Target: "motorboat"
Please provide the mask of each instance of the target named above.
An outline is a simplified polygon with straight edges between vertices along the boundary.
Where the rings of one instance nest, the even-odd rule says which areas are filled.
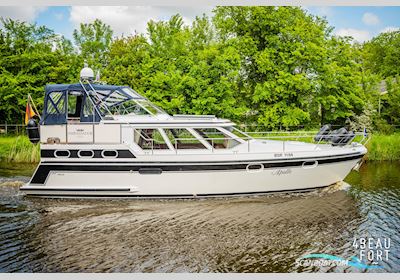
[[[128,86],[107,85],[95,81],[93,71],[85,66],[78,84],[54,84],[45,86],[44,107],[39,123],[31,119],[28,124],[28,134],[32,142],[39,142],[41,159],[30,181],[19,189],[27,195],[44,197],[117,198],[188,198],[257,195],[275,192],[307,191],[341,182],[353,168],[358,167],[367,151],[364,145],[368,138],[365,132],[332,131],[329,127],[325,127],[316,135],[299,135],[281,133],[277,135],[262,135],[243,132],[232,121],[211,115],[170,115]]]

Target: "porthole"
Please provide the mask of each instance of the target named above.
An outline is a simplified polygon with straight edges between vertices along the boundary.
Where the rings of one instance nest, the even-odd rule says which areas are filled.
[[[103,158],[117,158],[118,154],[119,153],[115,150],[103,150],[101,154]]]
[[[316,160],[312,160],[310,161],[306,161],[302,163],[302,168],[305,169],[310,169],[314,168],[318,166],[318,161]]]
[[[55,150],[54,152],[54,156],[57,158],[69,158],[71,153],[70,152],[69,150]]]
[[[93,150],[79,150],[78,153],[78,157],[83,158],[93,158],[94,154]]]
[[[246,171],[249,172],[258,172],[263,171],[264,167],[265,166],[261,163],[251,163],[253,164],[248,164],[246,167]]]

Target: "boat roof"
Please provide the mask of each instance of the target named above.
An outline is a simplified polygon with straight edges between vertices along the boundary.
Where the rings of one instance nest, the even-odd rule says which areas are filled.
[[[95,91],[107,91],[109,96],[110,95],[115,92],[126,97],[128,99],[146,99],[128,86],[120,86],[112,85],[98,84],[93,83],[89,84],[83,84],[86,90],[91,94],[92,86]],[[45,86],[45,91],[46,95],[52,92],[76,91],[80,91],[83,89],[81,83],[77,83],[73,84],[49,84]]]
[[[50,84],[46,85],[45,89],[46,93],[49,92],[57,91],[74,90],[82,90],[82,86],[79,82],[74,84]],[[101,84],[91,84],[95,90],[115,90],[123,88],[128,86],[103,85]],[[90,88],[88,84],[84,84],[89,91]]]

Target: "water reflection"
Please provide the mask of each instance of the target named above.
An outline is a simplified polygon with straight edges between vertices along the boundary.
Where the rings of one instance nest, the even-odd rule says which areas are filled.
[[[19,194],[16,187],[0,186],[0,271],[83,272],[204,272],[213,271],[232,272],[361,271],[352,267],[298,267],[295,262],[297,258],[310,253],[325,253],[349,258],[355,254],[352,242],[354,237],[365,236],[381,237],[390,236],[393,241],[391,258],[380,271],[399,272],[399,250],[395,247],[399,240],[400,179],[395,171],[399,164],[363,165],[359,173],[352,173],[347,180],[353,186],[346,191],[333,188],[307,194],[277,195],[260,197],[227,199],[158,201],[106,200],[53,200],[26,198]],[[3,178],[2,182],[15,180],[15,177]]]

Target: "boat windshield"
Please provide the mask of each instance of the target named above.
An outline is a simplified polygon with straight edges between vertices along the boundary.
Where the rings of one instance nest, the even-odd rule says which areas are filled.
[[[226,127],[227,130],[234,134],[238,137],[242,139],[243,140],[247,140],[252,139],[252,137],[239,129],[237,126],[229,126],[231,127]]]
[[[114,106],[109,107],[110,111],[111,114],[116,115],[147,115],[168,114],[160,108],[156,106],[149,101],[145,99],[143,100],[135,100],[133,99]]]
[[[96,93],[91,92],[91,96],[94,102],[98,107],[102,115],[144,115],[148,115],[167,114],[167,113],[133,90],[128,87],[124,87],[118,89],[111,92],[96,90]]]

